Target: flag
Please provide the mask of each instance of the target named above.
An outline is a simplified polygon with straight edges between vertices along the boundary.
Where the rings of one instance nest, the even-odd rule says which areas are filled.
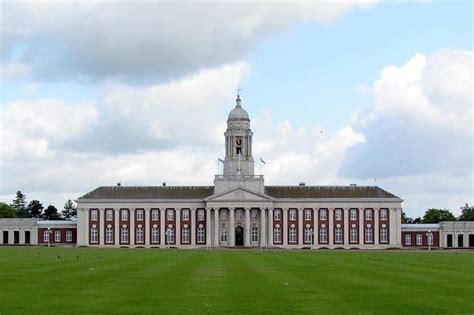
[[[266,162],[261,158],[260,157],[260,162],[264,164],[266,164]]]
[[[220,159],[221,158],[218,158],[218,162],[220,162],[224,163],[224,160]]]

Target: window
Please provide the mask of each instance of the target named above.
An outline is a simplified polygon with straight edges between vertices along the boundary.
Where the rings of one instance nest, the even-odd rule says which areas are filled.
[[[96,227],[92,227],[91,230],[91,243],[98,243],[98,229]]]
[[[139,226],[138,228],[137,226],[136,238],[136,242],[138,243],[142,243],[144,242],[143,237],[143,227]]]
[[[305,209],[304,214],[305,221],[311,221],[312,217],[311,209]]]
[[[55,242],[61,242],[61,231],[55,231]]]
[[[380,242],[383,243],[387,243],[388,241],[387,227],[386,226],[382,226],[380,232]]]
[[[407,246],[411,245],[411,234],[405,234],[405,245],[409,245]]]
[[[190,235],[189,228],[188,226],[184,226],[182,229],[182,240],[180,240],[184,243],[189,243],[190,241]]]
[[[205,231],[203,226],[201,224],[199,227],[198,225],[197,234],[197,242],[200,243],[204,243],[205,241]]]
[[[428,233],[428,243],[431,247],[432,246],[434,245],[434,237],[433,233]]]
[[[251,211],[251,220],[258,220],[258,210],[255,210],[255,209]]]
[[[357,219],[357,210],[355,209],[351,209],[350,212],[350,220],[352,221],[356,221]]]
[[[220,219],[223,220],[227,220],[227,210],[221,210],[220,213]]]
[[[387,210],[385,209],[381,209],[380,212],[380,220],[387,220]]]
[[[293,225],[290,226],[289,235],[289,242],[291,243],[295,243],[297,242],[296,231],[296,227]]]
[[[106,229],[106,243],[112,243],[114,242],[113,229],[111,226],[108,226]]]
[[[43,240],[44,242],[48,242],[49,240],[50,233],[49,232],[51,231],[47,230],[44,230],[43,233]]]
[[[342,237],[342,229],[340,225],[337,225],[335,229],[335,243],[341,243],[343,242]]]
[[[106,210],[106,220],[109,221],[113,221],[113,210]]]
[[[128,215],[128,210],[121,210],[121,221],[128,221],[129,216]]]
[[[307,243],[312,243],[312,230],[310,226],[306,226],[304,230],[304,242]]]
[[[98,219],[98,210],[91,210],[91,221],[97,221]]]
[[[159,221],[159,211],[155,209],[153,210],[152,211],[152,220],[155,221]]]
[[[322,243],[326,243],[328,241],[327,238],[327,228],[322,226],[321,228],[320,226],[320,242]]]
[[[143,221],[144,219],[144,210],[138,209],[140,210],[136,210],[136,215],[137,221]]]
[[[275,226],[274,229],[274,243],[281,243],[282,239],[281,241],[281,227],[279,226]]]
[[[351,226],[350,231],[350,242],[352,243],[356,243],[358,242],[357,227],[355,226]]]
[[[221,238],[220,241],[223,242],[227,242],[227,235],[228,237],[227,229],[225,224],[223,224],[221,228],[221,235],[220,233]]]
[[[290,209],[289,212],[289,220],[292,221],[296,221],[296,209]]]
[[[181,215],[182,221],[189,221],[189,215],[190,217],[189,209],[185,209],[181,210]]]
[[[281,209],[278,209],[274,210],[274,220],[280,221],[281,219]]]
[[[159,231],[157,225],[154,225],[152,228],[152,238],[151,242],[156,243],[160,242],[159,241]]]
[[[72,242],[72,231],[68,230],[66,232],[66,242]]]
[[[365,218],[367,221],[371,221],[372,219],[372,210],[370,209],[366,209],[365,212]]]
[[[336,209],[335,212],[335,220],[337,221],[341,221],[342,219],[342,210],[340,209]]]
[[[121,230],[121,242],[124,243],[128,243],[128,228],[126,227],[122,227]]]
[[[365,228],[365,241],[366,243],[370,243],[373,242],[372,227],[369,225],[368,224]]]
[[[172,209],[167,209],[166,211],[167,217],[166,215],[167,221],[173,221],[174,219],[174,210]]]
[[[327,210],[325,209],[321,209],[320,212],[320,219],[321,221],[325,221],[327,218]]]
[[[236,210],[235,215],[235,219],[238,220],[242,220],[242,210]]]
[[[251,242],[256,243],[254,242],[258,242],[258,227],[256,226],[252,226],[251,231]]]
[[[174,243],[174,229],[170,227],[169,226],[166,232],[166,242],[167,244]]]
[[[416,234],[416,245],[418,246],[422,245],[422,234]]]
[[[200,221],[204,221],[205,219],[205,211],[201,209],[199,210],[198,211],[197,216],[197,220]]]

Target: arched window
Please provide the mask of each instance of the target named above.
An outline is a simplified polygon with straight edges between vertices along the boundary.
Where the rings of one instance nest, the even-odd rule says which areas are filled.
[[[223,224],[221,228],[221,242],[225,243],[226,242],[227,242],[228,233],[227,232],[227,228],[225,224]]]
[[[320,242],[323,243],[327,243],[327,228],[325,226],[321,226],[323,227],[320,227]]]
[[[355,226],[351,226],[350,231],[350,241],[351,243],[355,243],[358,242],[357,227]]]
[[[188,236],[190,236],[189,232],[189,228],[190,227],[186,226],[182,228],[182,242],[185,243],[189,243],[190,237]]]
[[[157,226],[156,225],[152,227],[152,242],[154,243],[158,243],[159,241],[159,231]]]
[[[92,227],[91,230],[91,243],[98,243],[98,229],[96,227]]]
[[[382,226],[380,232],[380,242],[382,243],[384,243],[388,242],[387,232],[387,228],[386,226]]]
[[[166,238],[167,244],[174,243],[174,229],[172,227],[168,227],[166,234]]]
[[[296,243],[297,241],[296,231],[296,227],[293,225],[290,226],[289,235],[289,242],[292,243]]]
[[[340,225],[337,225],[335,229],[335,243],[342,243],[342,229]]]
[[[312,230],[310,226],[306,226],[304,230],[304,239],[305,243],[311,243],[312,241]]]
[[[372,228],[370,225],[367,225],[365,228],[365,242],[370,243],[373,241]]]
[[[121,230],[121,242],[124,243],[128,243],[129,239],[128,241],[128,228],[126,227],[122,227]]]
[[[281,227],[279,226],[275,226],[274,229],[274,243],[281,243],[282,239],[281,241]]]
[[[201,224],[198,228],[197,233],[197,242],[200,243],[204,243],[205,241],[205,231],[203,226]]]
[[[258,227],[256,226],[252,226],[251,231],[251,242],[256,243],[254,242],[258,242]]]
[[[136,242],[139,243],[143,243],[143,227],[137,227]]]
[[[111,226],[107,226],[106,231],[106,243],[113,243],[114,239],[113,238],[113,230]]]

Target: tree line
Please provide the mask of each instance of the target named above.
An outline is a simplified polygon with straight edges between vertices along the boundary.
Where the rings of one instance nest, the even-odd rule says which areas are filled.
[[[0,218],[38,218],[46,220],[71,220],[77,218],[77,208],[70,198],[65,204],[60,214],[57,208],[52,205],[50,205],[45,209],[41,202],[37,200],[32,200],[27,204],[26,195],[19,191],[18,192],[10,205],[0,202]]]
[[[405,213],[402,210],[402,223],[414,224],[427,223],[438,223],[444,221],[474,221],[474,206],[470,206],[467,202],[464,206],[460,207],[461,211],[461,215],[459,217],[455,217],[451,211],[447,209],[437,209],[433,208],[426,210],[424,216],[415,218],[407,217]]]

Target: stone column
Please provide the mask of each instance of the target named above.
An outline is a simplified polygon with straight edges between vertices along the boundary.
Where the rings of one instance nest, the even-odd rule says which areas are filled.
[[[164,208],[160,208],[160,244],[163,248],[164,247],[167,245],[166,242],[166,231],[167,229],[165,221],[166,209]]]
[[[211,210],[210,208],[206,208],[206,246],[209,247],[211,246],[212,239],[211,238]]]
[[[130,240],[130,246],[135,245],[135,209],[130,209],[129,215],[130,229],[129,242]]]
[[[271,207],[268,211],[268,247],[272,247],[273,245],[273,210]]]
[[[151,233],[150,224],[151,220],[151,209],[149,208],[145,208],[144,211],[144,222],[143,229],[145,237],[145,246],[150,245]]]
[[[99,244],[97,245],[102,245],[102,247],[105,243],[105,224],[104,226],[105,218],[105,212],[104,208],[99,208],[98,215],[98,219],[97,224],[99,232]],[[55,236],[53,235],[52,235],[53,237]]]
[[[313,247],[315,248],[320,245],[319,244],[318,239],[319,241],[319,208],[315,208],[314,210],[313,208],[314,213],[313,218],[313,242],[314,246]]]
[[[235,229],[234,224],[235,226],[234,219],[235,221],[234,212],[235,208],[229,208],[229,229],[228,233],[229,241],[229,246],[234,247],[235,245]]]
[[[359,208],[359,243],[360,245],[364,245],[364,243],[365,237],[364,239],[365,233],[364,235],[365,229],[364,220],[365,212],[365,208]]]
[[[244,245],[246,246],[250,246],[250,208],[245,208],[245,226],[244,241]]]
[[[175,223],[176,221],[175,232],[175,241],[177,246],[181,245],[181,209],[179,209],[177,208],[175,212],[176,214],[176,218]]]
[[[288,208],[283,208],[282,211],[283,221],[283,225],[281,229],[282,238],[284,247],[287,247],[288,243]]]
[[[303,246],[304,228],[303,224],[304,208],[299,208],[297,209],[298,215],[298,246],[301,247]]]
[[[327,229],[328,237],[328,245],[330,246],[334,245],[334,208],[329,208],[328,211],[328,225]]]
[[[217,248],[219,245],[219,209],[217,208],[215,209],[214,210],[214,244]]]
[[[344,245],[348,244],[349,242],[350,227],[349,220],[349,214],[350,208],[343,208],[343,219],[344,224],[343,239]]]
[[[190,226],[191,224],[190,230],[190,234],[191,246],[195,246],[196,244],[196,213],[197,209],[195,208],[193,208],[189,210],[190,214]]]
[[[120,228],[121,230],[120,221],[120,209],[116,209],[115,207],[114,212],[114,244],[117,246],[121,245],[120,244]]]

